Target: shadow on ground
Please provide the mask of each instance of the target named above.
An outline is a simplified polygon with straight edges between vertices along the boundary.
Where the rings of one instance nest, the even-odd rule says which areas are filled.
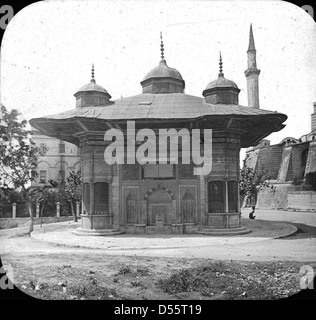
[[[297,232],[292,235],[281,238],[283,240],[295,240],[299,239],[316,238],[316,227],[298,223],[290,223],[293,225],[297,228]]]

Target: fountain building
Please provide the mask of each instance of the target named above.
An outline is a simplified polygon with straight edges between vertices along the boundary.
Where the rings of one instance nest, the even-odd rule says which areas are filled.
[[[184,94],[185,82],[178,70],[168,66],[164,53],[164,46],[161,38],[161,59],[157,67],[151,70],[141,81],[142,93],[134,96],[113,100],[107,90],[96,83],[93,67],[91,81],[75,93],[76,108],[59,114],[37,118],[30,121],[31,125],[47,136],[51,136],[74,144],[81,148],[81,170],[83,182],[83,201],[81,219],[81,227],[75,232],[80,235],[115,235],[123,232],[141,234],[162,233],[198,233],[215,235],[226,234],[242,234],[250,231],[241,225],[239,193],[239,149],[253,146],[271,133],[282,129],[287,116],[278,112],[259,109],[258,77],[260,72],[257,68],[253,34],[251,26],[248,53],[248,68],[245,74],[247,78],[249,95],[249,106],[240,106],[238,98],[240,90],[235,82],[224,77],[223,63],[221,54],[218,78],[208,84],[202,92],[202,97]],[[204,130],[212,130],[212,167],[209,173],[202,175],[194,175],[195,166],[191,158],[188,164],[182,161],[183,143],[178,139],[178,159],[164,163],[158,163],[150,159],[149,163],[127,163],[127,130],[129,121],[134,122],[136,134],[141,129],[149,128],[158,135],[159,129],[175,129],[177,138],[181,129],[187,129],[191,135],[194,129],[201,129],[200,149],[204,150]],[[116,129],[124,135],[124,163],[108,164],[104,158],[105,149],[113,142],[104,140],[105,131]],[[136,148],[142,143],[136,141]]]

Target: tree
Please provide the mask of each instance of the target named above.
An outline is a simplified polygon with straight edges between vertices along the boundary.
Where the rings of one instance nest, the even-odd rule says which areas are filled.
[[[269,187],[273,189],[275,187],[269,183],[270,177],[267,169],[261,168],[257,171],[252,168],[247,166],[247,157],[243,161],[243,166],[240,172],[239,188],[240,194],[240,198],[242,202],[246,199],[249,200],[253,210],[250,215],[250,218],[253,218],[253,213],[255,212],[255,208],[257,200],[258,193],[263,189]]]
[[[44,208],[48,208],[55,207],[56,199],[56,194],[55,189],[53,185],[44,185],[39,191],[37,201],[39,203],[40,207],[40,224],[42,227],[42,220]]]
[[[67,182],[66,189],[67,198],[71,205],[71,209],[74,219],[75,222],[77,222],[76,210],[74,209],[77,201],[81,201],[82,195],[82,189],[81,184],[82,182],[81,177],[81,173],[80,171],[74,172],[76,171],[71,171],[66,179]]]
[[[58,190],[58,195],[60,199],[60,200],[64,200],[70,203],[71,210],[74,220],[74,222],[77,222],[76,209],[75,211],[76,203],[77,201],[81,201],[82,195],[82,191],[81,184],[82,182],[81,177],[81,173],[80,171],[74,172],[76,171],[70,171],[68,177],[67,175],[66,181],[67,183],[60,178],[58,181],[50,180],[49,183]]]
[[[21,114],[15,109],[8,111],[5,106],[1,105],[2,118],[0,128],[0,172],[1,170],[0,185],[3,188],[13,188],[21,191],[25,198],[28,204],[28,209],[31,220],[29,235],[33,230],[33,211],[32,204],[38,196],[38,192],[37,188],[31,188],[31,182],[35,180],[38,174],[36,170],[39,157],[45,155],[47,148],[43,146],[41,147],[37,147],[30,137],[30,132],[26,129],[27,121],[25,120],[20,120]]]

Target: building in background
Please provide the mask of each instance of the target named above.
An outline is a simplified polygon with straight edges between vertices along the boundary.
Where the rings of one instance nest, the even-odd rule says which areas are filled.
[[[39,159],[37,171],[38,172],[38,176],[36,180],[32,182],[32,186],[37,186],[41,183],[47,184],[49,180],[56,180],[61,179],[65,180],[69,173],[69,171],[80,171],[80,148],[73,144],[53,137],[49,137],[42,134],[33,127],[31,130],[31,138],[34,143],[38,146],[45,145],[48,149],[45,155]]]
[[[265,190],[260,192],[258,196],[257,206],[260,208],[295,209],[316,209],[316,192],[312,191],[302,190],[308,188],[306,184],[309,177],[316,175],[316,102],[313,103],[314,111],[311,116],[311,131],[299,138],[289,137],[284,138],[280,143],[271,146],[269,140],[262,140],[258,145],[247,150],[246,155],[246,165],[257,171],[263,170],[267,170],[271,178],[271,182],[276,188],[273,190]]]

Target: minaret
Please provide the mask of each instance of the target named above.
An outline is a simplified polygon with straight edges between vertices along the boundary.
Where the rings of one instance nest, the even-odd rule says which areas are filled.
[[[258,79],[260,72],[259,68],[258,70],[257,68],[256,61],[256,52],[253,34],[252,27],[252,23],[250,26],[249,45],[247,53],[248,57],[248,68],[245,72],[245,75],[247,79],[248,104],[249,107],[251,107],[259,109],[259,86]]]

